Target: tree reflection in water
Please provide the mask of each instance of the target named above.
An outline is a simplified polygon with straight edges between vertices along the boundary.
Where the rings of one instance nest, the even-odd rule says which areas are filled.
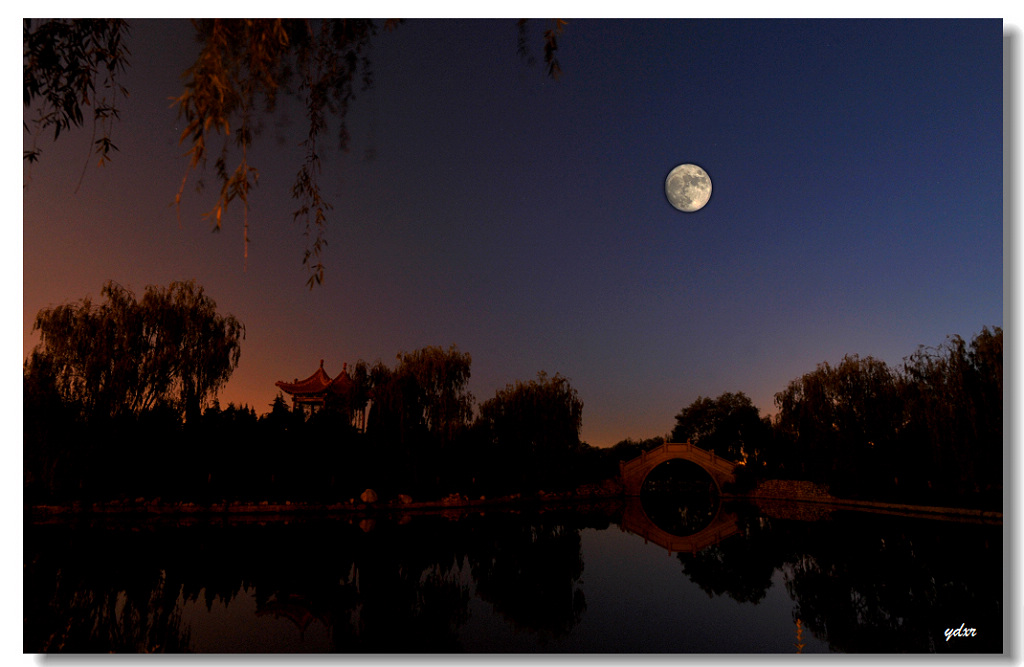
[[[758,603],[765,597],[772,584],[772,578],[776,568],[782,565],[782,557],[765,548],[765,542],[772,538],[765,519],[747,515],[740,519],[740,535],[734,535],[695,554],[682,552],[677,555],[685,575],[711,597],[725,595],[739,602]]]
[[[608,596],[608,583],[635,567],[637,552],[662,546],[627,539],[625,552],[586,552],[596,562],[593,589],[583,585],[585,544],[601,545],[616,510],[584,514],[562,509],[558,512],[469,514],[457,520],[417,515],[404,523],[383,515],[368,532],[342,518],[281,519],[235,525],[213,518],[186,525],[139,521],[26,525],[24,572],[24,652],[133,652],[314,650],[315,646],[294,639],[321,629],[329,650],[344,652],[458,652],[470,629],[487,633],[487,623],[469,623],[474,598],[523,640],[511,650],[590,650],[587,634],[587,614],[614,619],[628,636],[643,634],[650,609],[624,606],[622,596]],[[682,571],[664,570],[667,580],[644,579],[648,573],[632,572],[637,581],[670,589],[683,577],[712,598],[728,598],[729,605],[708,607],[716,625],[736,617],[736,602],[777,615],[768,603],[784,587],[794,628],[800,619],[804,641],[812,636],[839,652],[1001,652],[1002,642],[1002,547],[999,527],[835,511],[829,521],[786,520],[727,502],[720,510],[735,516],[729,536],[708,547],[676,554]],[[249,637],[258,620],[272,622],[262,645],[225,647],[216,636],[229,606],[240,637]],[[502,631],[472,638],[480,650],[509,650]],[[682,614],[695,600],[668,596],[658,614]],[[978,629],[975,637],[945,642],[942,630],[964,624]],[[768,630],[750,626],[753,637]],[[192,613],[200,605],[213,613]]]
[[[758,604],[768,592],[776,569],[782,572],[787,592],[794,601],[793,618],[836,651],[853,653],[964,652],[981,653],[1002,652],[1002,551],[992,527],[929,519],[917,521],[855,512],[837,512],[833,520],[814,522],[775,520],[748,514],[741,519],[741,533],[695,554],[678,553],[683,573],[710,596],[727,596],[737,601]],[[968,641],[944,642],[943,629],[962,624],[986,629]]]
[[[24,652],[124,652],[133,653],[174,652],[188,650],[189,631],[182,628],[179,589],[159,567],[154,567],[149,560],[137,558],[126,542],[99,544],[78,535],[72,535],[56,544],[33,544],[31,558],[26,554],[24,585]],[[31,527],[26,527],[26,535],[35,534]],[[26,550],[31,542],[26,538]]]
[[[503,516],[490,524],[487,540],[478,545],[483,548],[470,556],[472,573],[481,599],[493,604],[494,608],[516,627],[555,636],[564,635],[578,624],[586,608],[586,601],[580,582],[584,567],[579,528],[545,517],[533,525],[525,524],[517,516]]]
[[[868,532],[866,516],[853,514],[823,527],[826,533],[815,539],[815,548],[787,559],[786,587],[797,604],[795,611],[814,634],[829,643],[834,650],[848,652],[1002,652],[1002,546],[993,542],[991,527],[934,522],[911,531],[897,521],[884,520],[887,527],[881,534]],[[977,636],[968,640],[945,642],[942,629],[959,627],[963,623],[980,629]]]
[[[394,521],[379,521],[369,533],[344,521],[269,521],[262,525],[199,523],[190,526],[121,524],[27,526],[25,582],[25,652],[173,652],[214,649],[195,645],[180,616],[183,603],[202,603],[208,609],[233,604],[241,591],[253,596],[257,615],[289,619],[301,634],[315,621],[326,627],[333,650],[343,652],[459,652],[458,631],[467,622],[471,587],[513,626],[552,636],[564,635],[578,623],[586,607],[580,580],[583,569],[578,514],[547,515],[533,522],[515,514],[499,518],[468,516],[459,521],[420,517],[401,525]]]

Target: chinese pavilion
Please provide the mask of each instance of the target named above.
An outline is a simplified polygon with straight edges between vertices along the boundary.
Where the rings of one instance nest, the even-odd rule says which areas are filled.
[[[303,380],[296,379],[292,382],[278,381],[274,385],[292,397],[293,408],[311,414],[317,410],[324,407],[332,394],[336,396],[344,396],[349,392],[351,384],[347,371],[347,364],[343,364],[343,370],[332,380],[323,367],[324,361],[321,359],[319,368],[310,376]]]

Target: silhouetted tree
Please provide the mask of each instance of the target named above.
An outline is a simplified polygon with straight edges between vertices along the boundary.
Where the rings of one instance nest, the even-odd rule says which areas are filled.
[[[391,368],[379,361],[369,368],[363,361],[356,364],[364,379],[360,379],[370,403],[366,432],[368,444],[377,450],[374,456],[385,457],[385,450],[391,452],[380,464],[388,468],[390,481],[409,493],[414,486],[419,492],[437,493],[443,480],[450,475],[473,411],[473,396],[467,389],[471,368],[471,357],[453,345],[446,349],[432,346],[398,354],[396,367]]]
[[[89,297],[78,302],[44,309],[37,314],[33,329],[40,331],[40,341],[25,364],[26,383],[53,388],[64,402],[77,406],[84,418],[137,414],[161,404],[173,405],[188,419],[198,418],[202,403],[226,383],[240,358],[240,340],[244,338],[244,326],[231,315],[219,315],[214,301],[193,281],[172,283],[168,288],[149,286],[140,301],[124,287],[110,281],[101,289],[106,301],[95,306]]]
[[[862,359],[856,355],[846,355],[838,366],[821,363],[815,370],[790,383],[786,390],[775,395],[775,401],[780,410],[776,423],[793,445],[791,461],[800,465],[803,472],[817,481],[833,484],[838,492],[879,491],[893,484],[887,476],[896,457],[897,435],[902,420],[902,406],[895,375],[884,362],[868,357]]]
[[[432,346],[419,349],[411,353],[400,352],[398,356],[399,363],[396,372],[401,378],[409,378],[415,390],[415,403],[419,405],[423,413],[413,415],[435,439],[442,443],[450,442],[460,430],[466,426],[472,416],[473,406],[473,397],[466,388],[470,377],[471,355],[459,352],[453,344],[448,350]]]
[[[370,427],[386,438],[395,437],[399,442],[404,443],[429,437],[439,444],[449,442],[467,425],[472,414],[473,398],[466,388],[470,377],[471,359],[470,354],[459,352],[454,344],[447,350],[432,346],[422,348],[410,353],[400,352],[397,357],[398,363],[393,370],[378,361],[368,372],[369,384],[368,395],[373,402]]]
[[[903,438],[904,446],[915,454],[908,473],[921,473],[926,487],[952,494],[987,492],[995,499],[1002,485],[1003,402],[1002,331],[998,326],[990,330],[986,327],[968,345],[958,336],[952,336],[939,348],[921,348],[904,361],[900,383],[905,402]]]
[[[669,438],[674,442],[690,442],[702,448],[734,461],[742,462],[749,458],[751,465],[760,458],[763,446],[768,437],[768,427],[761,419],[758,410],[743,392],[733,393],[726,392],[714,399],[699,397],[676,416],[676,424]]]
[[[51,359],[47,357],[36,357],[33,372],[25,372],[23,384],[23,442],[23,463],[24,501],[30,502],[53,497],[60,492],[77,484],[76,473],[80,472],[82,462],[73,457],[69,450],[82,454],[81,429],[77,422],[78,412],[75,407],[64,402],[56,385],[56,376]]]
[[[1002,472],[1002,329],[985,327],[968,345],[960,336],[952,336],[940,348],[922,348],[906,359],[898,373],[879,360],[848,355],[835,367],[825,363],[794,381],[774,398],[780,410],[775,421],[775,442],[770,456],[790,475],[829,483],[838,494],[852,495],[891,496],[919,500],[930,494],[932,502],[974,503],[986,498],[989,505],[1000,503]]]
[[[669,436],[656,436],[656,437],[640,440],[634,440],[631,438],[627,438],[618,442],[614,445],[606,450],[610,459],[616,462],[623,461],[629,461],[644,452],[660,446],[666,442]]]
[[[519,381],[498,391],[494,397],[481,405],[479,419],[486,434],[488,451],[492,465],[519,484],[562,486],[573,483],[569,463],[580,447],[579,433],[582,422],[583,403],[567,378],[557,374],[551,378],[542,370],[536,379],[526,383]]]
[[[366,426],[366,412],[370,397],[370,375],[368,363],[360,359],[354,366],[350,374],[351,381],[349,394],[347,397],[349,414],[354,416],[355,426],[361,431],[365,432]]]
[[[273,401],[270,405],[271,409],[269,413],[262,415],[260,419],[261,423],[265,423],[276,431],[281,432],[287,431],[291,427],[298,423],[301,423],[301,416],[293,412],[288,406],[281,392],[278,392]]]

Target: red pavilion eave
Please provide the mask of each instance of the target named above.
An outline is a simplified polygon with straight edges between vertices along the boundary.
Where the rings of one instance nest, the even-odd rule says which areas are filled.
[[[292,382],[278,381],[274,384],[283,391],[291,396],[294,404],[313,404],[323,406],[328,392],[341,393],[346,390],[350,382],[344,366],[342,371],[333,381],[323,368],[324,360],[321,359],[319,368],[308,378],[301,380],[296,379]]]

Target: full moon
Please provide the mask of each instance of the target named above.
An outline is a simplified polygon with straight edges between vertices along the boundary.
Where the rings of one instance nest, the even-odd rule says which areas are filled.
[[[665,182],[665,193],[670,204],[680,211],[689,212],[695,212],[707,204],[711,195],[712,186],[710,177],[702,168],[694,164],[681,164],[673,169],[668,175]]]

